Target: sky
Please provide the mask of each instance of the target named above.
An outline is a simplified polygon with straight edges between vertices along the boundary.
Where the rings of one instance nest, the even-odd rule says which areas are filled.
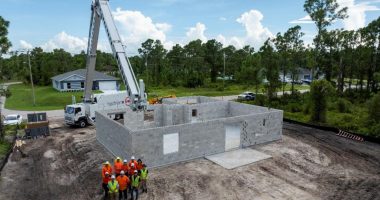
[[[311,20],[303,8],[304,0],[134,0],[108,0],[119,32],[127,49],[128,55],[137,55],[137,50],[145,40],[149,38],[161,40],[165,47],[169,49],[176,44],[186,45],[191,40],[200,39],[204,41],[215,38],[225,46],[232,45],[238,48],[248,45],[252,46],[257,50],[268,37],[273,37],[279,32],[284,32],[289,28],[299,24],[305,34],[304,38],[305,44],[311,44],[316,32],[315,24]],[[8,35],[13,45],[12,50],[29,49],[36,47],[41,47],[46,51],[51,51],[56,48],[62,48],[74,54],[86,49],[89,29],[91,0],[0,0],[0,16],[11,22]],[[340,5],[348,7],[349,18],[337,21],[331,28],[341,28],[349,30],[355,30],[364,26],[380,16],[380,0],[337,0]],[[103,27],[101,27],[98,49],[110,52],[110,46]]]

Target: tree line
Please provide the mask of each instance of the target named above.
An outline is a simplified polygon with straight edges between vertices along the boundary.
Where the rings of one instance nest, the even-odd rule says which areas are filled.
[[[133,56],[129,58],[137,76],[144,79],[148,86],[170,86],[175,87],[180,86],[192,88],[206,86],[217,83],[217,79],[231,79],[238,83],[259,87],[265,81],[268,94],[270,98],[274,95],[276,90],[284,86],[279,79],[280,75],[290,75],[293,80],[297,78],[298,70],[302,68],[312,69],[312,78],[316,79],[323,75],[327,81],[333,83],[339,93],[343,93],[346,77],[349,81],[347,87],[357,83],[360,91],[375,92],[379,89],[380,75],[380,18],[373,21],[367,26],[356,31],[351,31],[338,29],[332,30],[326,29],[337,19],[342,19],[346,17],[346,8],[338,10],[338,5],[335,0],[306,0],[304,6],[305,11],[309,13],[317,28],[318,33],[314,40],[313,46],[304,44],[302,38],[304,34],[299,26],[290,27],[285,33],[279,33],[273,38],[268,38],[260,48],[256,49],[248,45],[240,49],[230,45],[226,47],[214,39],[203,42],[199,40],[192,41],[182,46],[178,44],[174,46],[169,50],[165,48],[160,40],[147,39],[138,50],[139,55]],[[62,49],[56,49],[51,52],[44,52],[39,46],[30,51],[30,57],[35,84],[42,85],[49,85],[52,76],[80,68],[85,68],[86,60],[86,55],[84,51],[79,54],[73,55]],[[28,83],[29,72],[27,66],[27,57],[25,53],[18,54],[14,53],[7,59],[1,59],[0,64],[1,78],[23,80]],[[111,54],[98,51],[97,55],[96,70],[117,74],[117,65]],[[0,17],[1,38],[5,38],[9,23]],[[6,53],[11,43],[2,39],[1,51]]]

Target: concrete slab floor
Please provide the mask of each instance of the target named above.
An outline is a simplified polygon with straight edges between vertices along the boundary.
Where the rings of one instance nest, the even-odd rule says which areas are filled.
[[[255,162],[270,158],[271,158],[271,156],[249,148],[245,149],[240,149],[210,156],[206,156],[206,160],[207,159],[227,169],[232,169],[246,165],[251,164]]]

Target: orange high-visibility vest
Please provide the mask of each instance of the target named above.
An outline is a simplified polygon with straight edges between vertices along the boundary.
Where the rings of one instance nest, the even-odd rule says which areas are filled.
[[[108,172],[110,176],[112,174],[112,170],[111,166],[107,165],[109,166],[104,166],[102,169],[102,176],[104,179],[106,172]]]
[[[127,189],[127,187],[129,183],[130,182],[128,177],[124,175],[125,176],[119,176],[115,179],[118,181],[119,186],[119,190],[123,191],[123,190]]]
[[[122,169],[122,164],[123,166],[122,162],[119,162],[115,161],[114,165],[115,171],[116,174],[120,174],[120,173]]]

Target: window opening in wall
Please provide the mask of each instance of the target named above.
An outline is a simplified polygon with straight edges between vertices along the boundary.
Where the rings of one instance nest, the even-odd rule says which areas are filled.
[[[172,134],[167,134],[163,135],[163,153],[164,155],[172,153],[174,153],[178,152],[179,148],[179,134],[177,133],[170,133]]]
[[[197,110],[196,109],[192,109],[192,117],[197,117]]]
[[[81,82],[81,87],[83,90],[84,86],[84,82]]]
[[[71,83],[67,83],[67,88],[70,89],[71,89]]]
[[[154,121],[154,111],[145,111],[144,114],[144,121]]]

